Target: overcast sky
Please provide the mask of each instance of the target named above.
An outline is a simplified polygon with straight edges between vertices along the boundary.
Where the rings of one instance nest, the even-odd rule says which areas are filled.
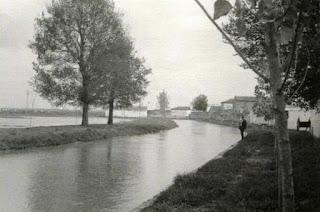
[[[171,107],[189,105],[193,98],[201,93],[207,95],[210,104],[215,104],[237,95],[253,95],[254,87],[256,83],[255,75],[248,70],[244,70],[238,66],[241,62],[240,57],[234,56],[235,52],[230,46],[222,42],[222,38],[219,33],[205,17],[193,0],[115,0],[117,8],[124,13],[124,22],[134,40],[139,55],[145,58],[148,66],[152,68],[152,73],[149,77],[150,83],[148,90],[148,95],[144,100],[144,104],[154,108],[156,104],[156,97],[163,88],[168,92]],[[27,89],[30,93],[29,106],[35,98],[34,107],[49,107],[49,104],[32,93],[32,89],[28,83],[33,75],[32,62],[35,57],[27,46],[33,35],[34,18],[38,16],[45,8],[48,0],[0,0],[0,107],[24,107],[26,103]],[[202,0],[211,12],[213,8],[211,0]]]

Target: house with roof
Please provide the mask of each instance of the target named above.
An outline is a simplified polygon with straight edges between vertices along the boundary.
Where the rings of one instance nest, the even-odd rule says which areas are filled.
[[[254,105],[257,101],[257,99],[256,97],[248,96],[236,96],[234,97],[233,112],[238,113],[245,113],[249,114],[248,113],[253,110],[252,109]]]
[[[191,113],[191,108],[188,106],[180,106],[172,108],[171,109],[171,117],[174,118],[188,118]]]
[[[207,110],[209,112],[207,113],[212,113],[221,112],[222,108],[221,106],[217,105],[210,105]]]
[[[215,105],[211,105],[211,107],[210,105],[207,111],[208,117],[216,120],[220,120],[222,115],[223,110],[222,106]]]
[[[235,120],[233,121],[239,120],[239,119],[241,115],[248,116],[253,109],[252,109],[255,104],[257,101],[256,97],[252,96],[235,96],[234,98],[221,102],[221,106],[222,110],[220,114],[213,116],[217,119],[228,120]]]
[[[221,102],[221,106],[223,110],[233,110],[234,100],[235,99],[228,99],[228,100]]]
[[[252,96],[236,96],[232,99],[229,99],[225,101],[221,102],[221,107],[222,105],[223,110],[230,110],[234,113],[238,113],[240,114],[245,113],[249,113],[252,109],[254,105],[257,101],[257,98]]]

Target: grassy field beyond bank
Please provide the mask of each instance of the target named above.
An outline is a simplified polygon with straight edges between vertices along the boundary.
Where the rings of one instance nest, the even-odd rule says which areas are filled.
[[[89,127],[73,126],[63,126],[39,127],[18,129],[10,128],[11,129],[4,128],[0,129],[0,150],[19,149],[23,149],[31,147],[37,147],[57,145],[65,144],[79,141],[83,142],[104,139],[116,136],[123,136],[138,135],[157,132],[164,130],[175,128],[177,126],[174,121],[167,119],[141,119],[128,122],[118,123],[111,126],[107,125],[90,125]]]
[[[152,205],[142,210],[143,212],[156,211],[227,211],[277,211],[277,185],[276,170],[273,152],[274,138],[271,132],[266,130],[251,131],[244,141],[240,141],[234,148],[226,152],[222,158],[212,160],[196,171],[196,172],[176,177],[174,184],[160,194],[154,201]],[[320,141],[315,139],[306,132],[291,132],[290,136],[292,148],[296,202],[297,211],[320,211]]]

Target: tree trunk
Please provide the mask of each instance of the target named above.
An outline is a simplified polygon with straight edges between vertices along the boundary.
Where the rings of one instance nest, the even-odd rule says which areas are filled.
[[[267,56],[269,64],[270,78],[271,92],[274,110],[275,124],[274,132],[277,144],[278,162],[278,174],[279,172],[278,181],[282,184],[278,185],[279,193],[281,196],[281,208],[280,206],[281,211],[286,212],[291,211],[289,212],[295,211],[294,195],[293,176],[291,149],[289,141],[289,136],[287,126],[287,121],[288,117],[285,108],[286,105],[285,98],[282,92],[279,91],[282,83],[281,76],[281,70],[277,42],[277,37],[274,25],[271,22],[266,25],[266,33],[265,37],[267,46]]]
[[[89,122],[88,124],[88,120],[89,104],[87,103],[82,103],[82,121],[81,126],[88,126]]]
[[[89,81],[85,74],[83,74],[84,72],[82,67],[82,72],[81,70],[82,76],[82,91],[81,95],[82,109],[82,121],[81,125],[84,126],[88,126],[89,124],[88,118],[89,106],[89,94],[88,87]]]
[[[112,99],[108,102],[109,104],[109,110],[108,121],[108,125],[112,125],[113,123],[113,117],[114,103],[114,99]]]

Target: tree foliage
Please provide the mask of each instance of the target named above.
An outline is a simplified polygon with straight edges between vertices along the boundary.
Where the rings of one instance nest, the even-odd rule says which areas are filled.
[[[145,89],[147,82],[145,76],[151,71],[144,66],[144,61],[135,55],[132,42],[126,31],[122,26],[121,15],[116,10],[112,0],[55,0],[49,5],[46,12],[40,17],[36,19],[36,32],[34,38],[30,46],[38,56],[37,60],[34,64],[35,75],[32,82],[35,89],[40,95],[56,105],[70,104],[71,105],[81,105],[83,109],[82,125],[88,125],[88,115],[89,105],[96,105],[100,106],[115,101],[122,104],[130,104],[133,102],[138,101],[140,97],[146,94]]]
[[[320,16],[319,4],[315,1],[307,1],[303,3],[300,1],[282,1],[280,5],[275,5],[278,9],[274,11],[276,17],[275,22],[278,28],[277,32],[279,40],[279,51],[281,64],[284,68],[282,75],[282,79],[284,83],[282,87],[287,103],[306,108],[315,108],[320,97],[320,93],[318,91],[320,87],[320,70],[318,65],[319,51],[319,32]],[[225,31],[231,36],[232,40],[238,43],[241,51],[258,70],[269,76],[265,42],[264,27],[265,22],[273,21],[273,19],[261,19],[252,8],[252,3],[244,3],[247,1],[236,1],[237,5],[230,16],[230,21],[224,27]],[[259,93],[263,93],[270,98],[270,84],[260,79],[258,82]],[[243,67],[248,68],[247,64],[242,64]],[[262,2],[257,6],[262,7]]]
[[[83,109],[83,116],[82,125],[88,125],[88,112],[90,104],[95,104],[97,100],[97,94],[95,96],[97,72],[94,66],[97,56],[108,49],[115,39],[121,29],[121,24],[119,14],[115,12],[113,2],[106,0],[58,0],[53,2],[47,7],[47,11],[42,13],[42,16],[36,19],[35,37],[30,46],[38,56],[37,60],[34,64],[35,75],[33,81],[35,89],[40,95],[56,105],[68,104],[75,105],[82,105]]]
[[[206,111],[208,106],[208,101],[207,96],[206,96],[202,94],[198,96],[193,100],[192,104],[193,108],[193,109],[201,111]]]
[[[319,18],[319,4],[318,0],[284,0],[280,1],[268,0],[236,0],[234,9],[230,17],[230,23],[225,26],[223,31],[198,0],[194,0],[206,14],[206,15],[222,34],[227,42],[233,46],[236,51],[245,63],[243,67],[252,69],[270,89],[269,91],[272,102],[272,111],[275,118],[275,144],[277,156],[278,173],[279,203],[281,211],[295,211],[295,207],[291,150],[287,125],[287,115],[285,111],[286,103],[291,101],[293,96],[304,86],[306,76],[310,68],[310,55],[314,52],[311,52],[308,45],[304,44],[307,40],[304,33],[309,29],[304,26],[310,24],[311,20]],[[288,96],[292,82],[297,81],[293,76],[299,72],[303,75],[302,79],[290,96]],[[303,62],[299,56],[302,52],[306,52],[307,60]],[[222,7],[223,14],[226,14],[226,7]],[[315,81],[308,86],[314,86]],[[298,66],[300,61],[302,67]]]
[[[272,108],[272,104],[270,96],[270,93],[266,94],[265,90],[264,89],[266,88],[261,88],[259,83],[259,85],[256,85],[255,90],[255,96],[257,97],[257,101],[253,106],[253,112],[259,117],[264,117],[265,120],[268,121],[273,119],[274,118]]]
[[[146,87],[149,83],[146,77],[150,72],[151,74],[151,69],[147,68],[144,63],[144,59],[139,58],[134,52],[134,50],[132,47],[131,42],[128,42],[128,47],[121,50],[122,47],[116,48],[118,52],[111,55],[106,55],[100,59],[104,60],[102,61],[101,71],[105,73],[100,80],[103,81],[103,88],[100,93],[101,99],[99,103],[101,105],[109,104],[109,118],[108,123],[112,125],[113,111],[113,106],[115,105],[118,107],[127,107],[139,101],[147,94]],[[120,44],[123,46],[124,41]]]
[[[169,98],[167,93],[164,89],[162,92],[161,91],[157,97],[157,99],[160,109],[160,111],[163,117],[164,116],[166,115],[166,109],[168,109],[169,105]]]

